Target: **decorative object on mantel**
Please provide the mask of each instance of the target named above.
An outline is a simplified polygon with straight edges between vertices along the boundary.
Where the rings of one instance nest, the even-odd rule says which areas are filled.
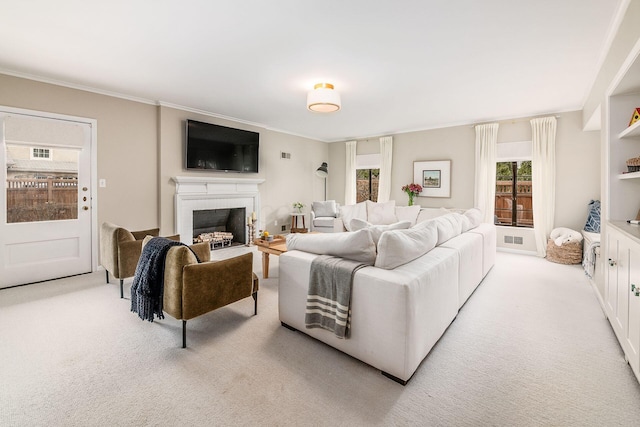
[[[631,158],[626,161],[627,169],[628,169],[628,173],[640,171],[640,155],[639,157]]]
[[[638,108],[635,108],[628,126],[630,126],[640,120],[640,107],[636,107]]]
[[[302,213],[302,209],[306,206],[300,202],[296,202],[294,203],[293,204],[293,208],[297,210],[298,213]]]
[[[440,197],[447,198],[451,197],[450,192],[451,168],[451,160],[442,160],[438,161],[414,161],[414,182],[419,183],[422,187],[422,191],[418,196],[425,197]]]
[[[409,199],[408,202],[408,206],[413,206],[414,202],[414,197],[419,195],[423,190],[421,185],[413,183],[412,183],[402,187],[402,190],[407,193]]]
[[[247,246],[251,246],[253,245],[253,241],[255,238],[256,221],[257,217],[255,211],[251,213],[251,215],[247,217],[248,237],[248,239]]]

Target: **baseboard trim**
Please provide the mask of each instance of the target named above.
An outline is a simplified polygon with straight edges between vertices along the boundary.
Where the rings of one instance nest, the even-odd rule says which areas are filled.
[[[516,249],[507,248],[503,247],[497,247],[496,250],[500,252],[504,252],[518,254],[524,255],[535,256],[537,255],[537,253],[533,251],[528,251]]]

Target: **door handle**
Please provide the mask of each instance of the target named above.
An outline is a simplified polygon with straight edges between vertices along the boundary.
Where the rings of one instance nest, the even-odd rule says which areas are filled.
[[[613,266],[617,265],[616,261],[615,261],[610,258],[608,260],[609,265],[613,267]]]
[[[89,207],[87,206],[83,206],[82,209],[86,211],[87,210],[89,210]]]

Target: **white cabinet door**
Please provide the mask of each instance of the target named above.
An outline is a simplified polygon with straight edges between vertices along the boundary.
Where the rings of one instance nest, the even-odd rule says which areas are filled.
[[[627,356],[631,367],[637,377],[640,378],[640,287],[640,250],[640,246],[636,244],[632,246],[630,250],[629,268],[629,285],[628,289],[629,305],[627,335]]]
[[[606,313],[612,323],[617,311],[617,293],[618,271],[617,267],[618,253],[618,244],[619,240],[616,233],[609,229],[607,229],[606,238],[606,260],[605,264],[606,268],[605,277],[605,289],[604,300]]]

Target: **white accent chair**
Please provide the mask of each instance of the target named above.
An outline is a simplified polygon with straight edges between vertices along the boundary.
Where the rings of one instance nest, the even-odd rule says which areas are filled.
[[[333,200],[313,202],[312,203],[310,215],[311,219],[310,224],[310,231],[332,233],[345,231],[342,219],[340,216],[340,205]]]

